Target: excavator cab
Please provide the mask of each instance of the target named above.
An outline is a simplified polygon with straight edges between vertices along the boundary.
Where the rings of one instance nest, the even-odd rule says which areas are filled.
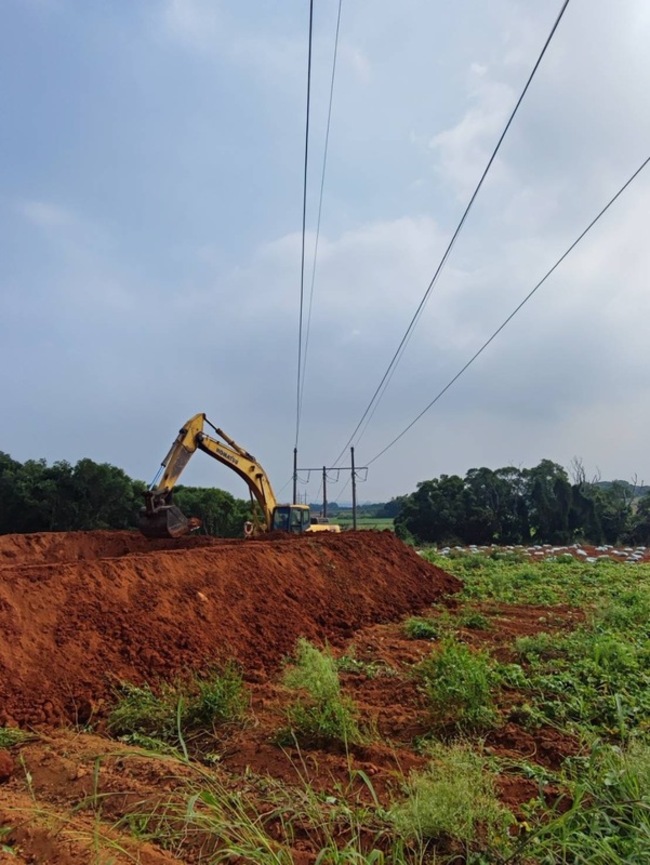
[[[310,525],[310,514],[308,506],[304,505],[279,505],[274,509],[271,529],[274,531],[280,531],[294,533],[302,533],[306,531]]]

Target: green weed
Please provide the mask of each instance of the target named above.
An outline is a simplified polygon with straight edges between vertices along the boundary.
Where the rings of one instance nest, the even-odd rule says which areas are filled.
[[[588,733],[623,739],[632,731],[647,728],[650,711],[650,657],[644,637],[632,630],[622,633],[613,630],[605,632],[584,627],[565,635],[540,634],[518,639],[514,647],[525,665],[517,686],[528,693],[531,705],[530,720],[534,723],[567,725]]]
[[[175,684],[162,683],[156,694],[148,684],[139,687],[129,683],[123,683],[120,698],[108,718],[108,725],[114,734],[124,737],[130,737],[133,742],[147,742],[151,748],[155,742],[169,743],[183,747],[185,734],[213,729],[217,726],[240,721],[244,715],[248,704],[242,677],[234,665],[228,665],[223,670],[214,672],[204,679],[195,678]]]
[[[543,632],[537,633],[539,634],[517,638],[514,647],[517,654],[523,659],[529,661],[539,660],[545,658],[557,658],[566,655],[566,648],[562,639],[560,636]]]
[[[452,725],[460,729],[474,730],[489,726],[495,721],[496,715],[493,704],[492,689],[497,682],[494,665],[486,652],[470,650],[467,646],[447,637],[438,649],[433,650],[430,656],[416,666],[415,671],[421,682],[437,725],[443,726]]]
[[[185,710],[184,723],[193,728],[206,727],[235,722],[241,720],[245,713],[248,706],[248,698],[246,694],[241,673],[235,665],[231,664],[223,668],[219,673],[208,678],[197,682],[197,693],[190,696]]]
[[[487,617],[477,611],[469,610],[458,617],[457,621],[459,626],[462,627],[474,630],[489,630],[491,626]]]
[[[108,726],[118,737],[133,734],[145,736],[150,740],[167,741],[176,737],[176,701],[175,692],[167,687],[163,687],[159,696],[154,693],[148,684],[139,687],[129,683],[122,683],[120,696],[115,707],[110,713],[108,719]]]
[[[568,796],[559,804],[563,806],[542,816],[540,827],[522,842],[518,851],[523,861],[558,863],[585,863],[589,865],[628,865],[650,861],[650,747],[636,742],[627,752],[599,742],[594,748],[589,757],[574,761],[567,780]]]
[[[14,831],[12,827],[8,826],[0,826],[0,853],[10,856],[16,856],[16,852],[11,842],[10,837]],[[8,841],[11,843],[4,843]]]
[[[336,668],[339,672],[357,674],[363,675],[370,679],[395,676],[396,672],[393,668],[380,661],[366,661],[356,658],[353,649],[335,660]]]
[[[579,561],[568,555],[565,562],[559,559],[532,563],[528,560],[522,561],[520,555],[497,551],[487,556],[443,557],[431,551],[423,551],[423,557],[462,579],[464,584],[463,591],[457,597],[461,600],[494,600],[504,603],[555,604],[568,604],[584,608],[591,604],[598,607],[608,606],[610,601],[617,603],[624,598],[642,615],[638,605],[642,605],[650,610],[650,595],[647,586],[650,575],[650,564],[624,566],[615,561],[601,560],[596,565]],[[465,565],[468,560],[473,561],[471,566]]]
[[[332,742],[354,743],[363,740],[357,721],[357,712],[353,702],[342,694],[336,663],[329,650],[320,650],[302,638],[298,641],[294,662],[285,672],[283,681],[286,687],[302,693],[287,706],[288,731],[283,731],[281,738],[286,739],[286,733],[306,744],[314,744]]]
[[[435,623],[429,619],[418,617],[411,617],[404,622],[403,627],[404,633],[411,639],[421,639],[434,640],[438,638],[439,634],[439,630]]]
[[[514,820],[511,813],[500,804],[495,793],[494,776],[488,770],[482,756],[463,743],[447,747],[439,744],[430,749],[431,761],[426,770],[411,775],[406,788],[407,798],[391,810],[390,816],[398,832],[407,839],[416,839],[423,841],[446,838],[462,842],[468,854],[469,850],[487,852],[499,850],[502,854],[509,849],[508,827]]]
[[[5,749],[10,748],[18,744],[21,744],[31,738],[30,734],[17,728],[9,727],[0,727],[0,749]]]

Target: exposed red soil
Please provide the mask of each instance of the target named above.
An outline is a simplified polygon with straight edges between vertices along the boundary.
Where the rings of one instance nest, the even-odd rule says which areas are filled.
[[[490,732],[485,739],[486,748],[492,753],[497,754],[501,757],[510,757],[516,760],[540,764],[550,769],[557,770],[567,756],[576,756],[580,750],[579,742],[573,737],[556,729],[549,727],[543,727],[535,731],[534,735],[511,722],[498,729]]]
[[[187,537],[174,540],[148,539],[136,532],[120,531],[88,531],[84,532],[41,533],[0,535],[0,567],[13,564],[26,565],[50,565],[63,562],[74,562],[104,558],[115,558],[134,554],[217,546],[240,543],[238,541],[191,535]]]
[[[388,532],[328,534],[261,542],[216,542],[201,538],[153,543],[129,532],[19,536],[0,537],[0,552],[5,563],[0,568],[0,723],[50,724],[65,719],[84,722],[102,710],[102,703],[119,682],[169,679],[185,670],[233,659],[241,663],[250,678],[262,679],[293,649],[298,636],[337,644],[368,623],[390,621],[421,608],[460,586],[458,580],[424,561]]]
[[[201,537],[153,542],[128,531],[0,537],[0,722],[40,728],[36,739],[0,754],[0,827],[10,826],[11,862],[18,865],[140,862],[149,865],[198,862],[215,837],[183,837],[182,847],[171,852],[137,837],[142,813],[182,813],[197,785],[219,785],[257,801],[266,814],[286,795],[295,804],[309,786],[325,801],[360,801],[371,809],[375,795],[384,807],[401,798],[407,775],[425,767],[432,719],[412,668],[436,646],[432,641],[407,639],[401,621],[416,613],[449,621],[450,613],[478,612],[488,621],[485,629],[454,626],[457,637],[506,661],[516,637],[574,627],[583,614],[571,608],[487,603],[461,608],[452,595],[461,585],[455,578],[426,563],[389,533],[349,533],[250,541],[224,541]],[[60,722],[91,720],[97,730],[119,681],[154,682],[233,657],[243,666],[251,703],[245,725],[207,734],[200,753],[214,755],[217,766],[190,765],[150,756],[107,738],[56,728]],[[298,635],[331,646],[335,655],[349,659],[340,675],[344,694],[355,702],[367,743],[349,747],[279,747],[277,733],[286,723],[287,692],[281,683],[280,663],[293,649]],[[523,776],[517,765],[526,762],[554,771],[580,748],[576,740],[549,727],[531,733],[514,722],[519,694],[504,690],[499,699],[501,726],[485,734],[484,751],[508,761],[497,782],[500,799],[522,820],[524,804],[540,795],[550,804],[563,792]],[[312,829],[295,824],[290,854],[295,865],[313,865],[320,847]],[[270,818],[265,831],[285,845],[282,820]]]
[[[487,629],[463,627],[458,628],[457,635],[465,642],[474,646],[488,648],[493,656],[498,660],[504,662],[515,660],[514,643],[520,637],[536,635],[542,633],[553,633],[575,629],[585,618],[585,611],[562,604],[555,605],[551,608],[540,605],[524,604],[511,604],[492,602],[485,602],[476,607],[476,611],[486,618],[488,625]],[[452,597],[446,600],[445,606],[453,610],[457,609],[457,601]]]
[[[15,769],[15,763],[11,755],[8,751],[3,749],[4,750],[0,750],[0,783],[6,782],[12,775]]]

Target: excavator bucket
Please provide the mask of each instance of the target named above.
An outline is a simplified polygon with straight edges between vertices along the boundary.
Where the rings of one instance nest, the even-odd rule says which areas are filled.
[[[192,523],[176,505],[164,505],[151,512],[144,508],[140,511],[138,523],[138,527],[142,534],[149,538],[178,538],[188,533],[193,528]]]

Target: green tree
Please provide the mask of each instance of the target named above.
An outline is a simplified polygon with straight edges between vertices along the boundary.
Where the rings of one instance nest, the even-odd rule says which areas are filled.
[[[134,527],[144,485],[140,482],[131,480],[122,470],[108,464],[98,464],[89,459],[80,460],[74,467],[63,460],[48,466],[45,460],[29,460],[21,464],[4,454],[0,454],[0,533],[21,532],[84,530],[107,528],[120,529]]]
[[[400,512],[408,496],[399,496],[393,498],[388,502],[382,503],[374,515],[378,518],[395,518]]]
[[[526,494],[526,480],[522,471],[518,467],[508,466],[496,470],[495,474],[501,483],[500,518],[501,531],[499,537],[493,539],[505,544],[529,543],[531,535],[528,506]]]
[[[456,475],[441,475],[440,479],[435,479],[418,483],[416,491],[405,499],[402,509],[395,521],[395,529],[398,536],[405,537],[411,536],[422,542],[442,542],[456,540],[462,538],[466,521],[466,508],[463,479]]]
[[[140,494],[143,485],[130,479],[123,470],[106,463],[98,464],[89,459],[83,459],[77,462],[72,472],[70,493],[75,505],[75,513],[70,528],[80,530],[107,529],[125,529],[133,527],[135,515],[141,504]]]
[[[14,531],[13,526],[18,522],[20,511],[20,498],[17,487],[18,475],[22,467],[20,463],[12,459],[8,454],[0,451],[0,534]]]
[[[200,533],[222,537],[243,537],[243,531],[244,523],[251,518],[251,508],[250,503],[234,497],[228,492],[212,488],[199,488],[179,486],[174,490],[174,502],[183,512],[186,516],[198,517],[201,521]]]
[[[466,520],[462,537],[469,543],[482,544],[489,544],[493,539],[502,537],[503,532],[504,505],[508,495],[508,485],[497,473],[487,468],[483,467],[468,470],[465,479],[465,502]]]
[[[650,492],[639,500],[636,510],[631,518],[630,540],[634,543],[648,545],[650,544]]]
[[[598,492],[598,501],[604,537],[607,543],[614,544],[627,537],[631,527],[632,517],[632,508],[634,497],[634,488],[625,482],[615,480],[605,487],[599,487]]]
[[[560,544],[568,543],[571,539],[571,533],[569,527],[569,514],[571,507],[571,485],[564,467],[544,458],[537,466],[524,472],[526,480],[529,520],[536,541]]]

